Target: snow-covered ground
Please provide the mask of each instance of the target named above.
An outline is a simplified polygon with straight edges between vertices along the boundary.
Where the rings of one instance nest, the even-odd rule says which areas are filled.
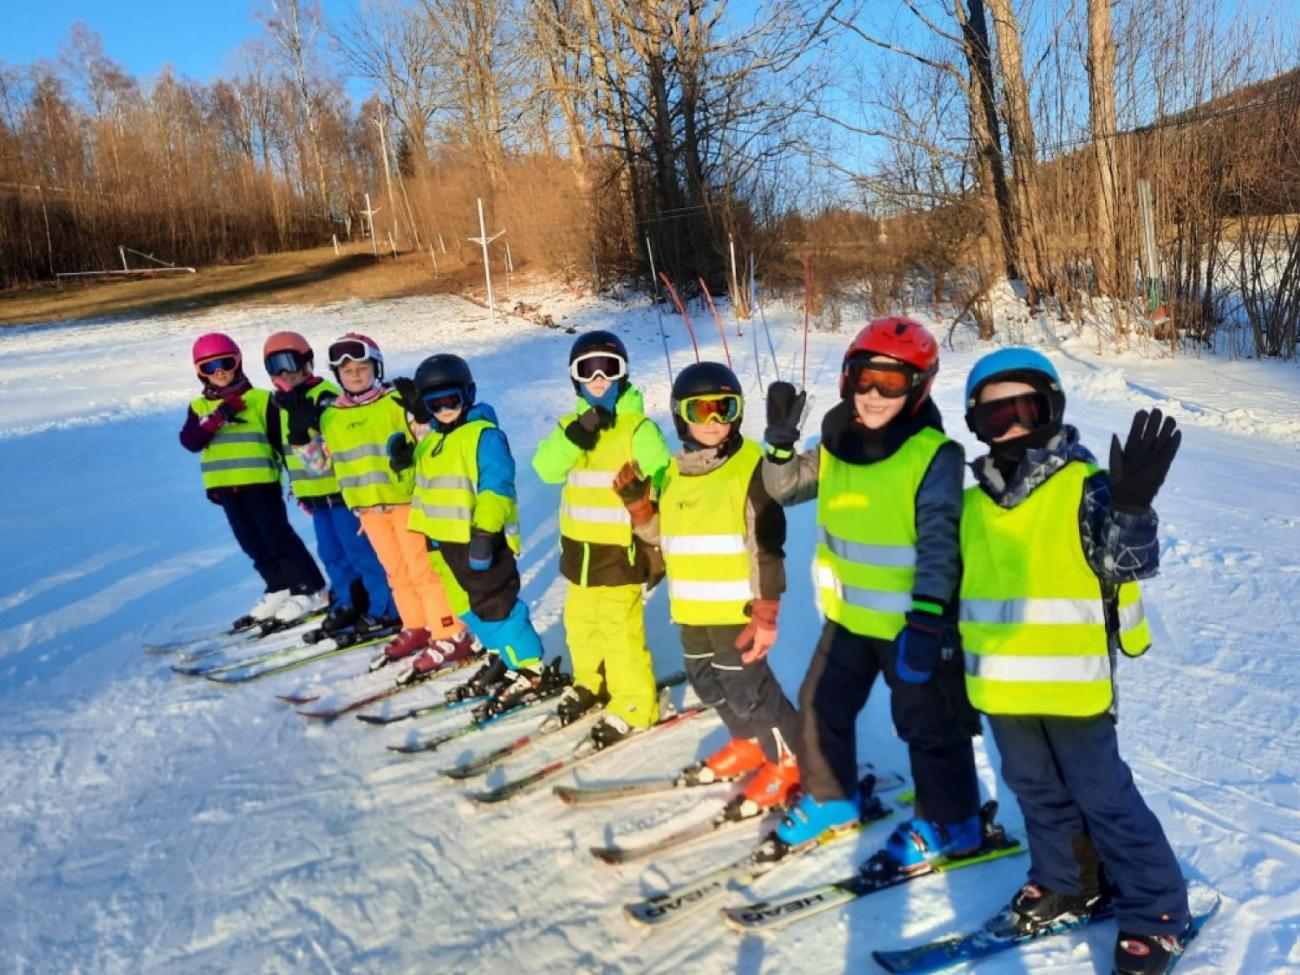
[[[574,812],[543,791],[498,811],[474,811],[436,770],[454,759],[520,735],[532,722],[520,720],[435,754],[402,758],[384,749],[414,729],[308,724],[273,696],[316,679],[312,669],[232,688],[178,677],[141,645],[217,627],[250,605],[260,588],[216,509],[203,499],[196,463],[175,438],[195,386],[187,351],[198,332],[221,327],[243,343],[256,382],[261,340],[274,329],[298,328],[319,348],[349,328],[375,336],[396,376],[433,351],[457,351],[472,361],[481,397],[495,405],[519,460],[526,596],[552,653],[564,652],[555,551],[557,490],[540,485],[528,466],[532,448],[573,397],[564,366],[569,336],[513,319],[490,325],[483,310],[451,296],[312,308],[242,308],[190,317],[11,329],[0,332],[0,848],[0,970],[16,972],[872,972],[871,952],[967,928],[998,907],[1021,882],[1026,863],[1016,858],[887,892],[763,938],[735,936],[710,912],[650,936],[625,923],[619,905],[737,856],[749,836],[687,850],[651,866],[604,867],[587,856],[587,847],[690,811],[707,816],[710,797],[682,796]],[[1080,337],[1051,350],[1066,380],[1070,417],[1098,453],[1139,407],[1161,405],[1185,423],[1184,445],[1161,497],[1163,572],[1146,590],[1157,642],[1149,656],[1121,663],[1121,741],[1142,789],[1165,826],[1190,878],[1221,891],[1225,904],[1179,972],[1300,972],[1300,464],[1300,369],[1202,358],[1096,357],[1095,342]],[[615,328],[626,338],[650,412],[667,425],[668,384],[654,311],[635,306],[535,294],[562,325]],[[812,510],[791,512],[790,586],[774,663],[788,692],[796,692],[817,630],[808,576]],[[583,768],[584,781],[668,772],[722,742],[721,726],[712,718]],[[977,966],[980,972],[1106,971],[1114,928],[1106,925]],[[884,839],[887,825],[808,858],[730,900],[768,897],[841,874]],[[966,337],[945,358],[934,392],[954,435],[973,446],[960,418],[961,382],[979,352]],[[880,687],[859,724],[863,756],[905,771],[905,753],[890,733],[886,691]],[[806,371],[818,415],[831,405],[845,334],[812,334]],[[680,652],[659,591],[646,611],[659,672],[680,669]],[[768,309],[783,375],[799,377],[801,344],[794,309]],[[987,740],[978,746],[986,794],[1003,799],[1006,824],[1020,825]],[[729,328],[738,374],[757,391],[754,334]],[[679,320],[666,318],[677,369],[690,360]],[[707,356],[722,355],[708,315],[695,316]],[[753,398],[745,427],[762,434],[762,398]],[[359,667],[347,657],[315,669],[337,677]],[[774,378],[763,346],[762,382]]]

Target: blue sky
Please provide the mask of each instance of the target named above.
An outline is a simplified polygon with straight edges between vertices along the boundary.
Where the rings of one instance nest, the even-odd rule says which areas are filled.
[[[14,65],[56,58],[73,22],[80,19],[101,35],[107,55],[141,80],[153,77],[169,62],[182,74],[207,83],[222,74],[227,56],[243,41],[262,32],[253,15],[256,0],[0,0],[0,61]],[[327,20],[334,20],[352,8],[351,0],[322,0]]]

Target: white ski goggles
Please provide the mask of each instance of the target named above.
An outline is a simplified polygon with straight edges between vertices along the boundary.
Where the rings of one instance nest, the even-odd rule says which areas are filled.
[[[627,363],[622,357],[614,353],[605,351],[594,351],[579,356],[570,364],[570,375],[574,381],[585,384],[597,378],[603,378],[609,381],[616,381],[624,378],[627,374]]]

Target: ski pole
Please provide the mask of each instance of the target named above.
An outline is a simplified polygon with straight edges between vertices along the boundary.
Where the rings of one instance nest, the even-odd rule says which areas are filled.
[[[757,282],[755,274],[755,255],[751,253],[751,287],[753,294],[754,305],[758,309],[760,318],[774,366],[777,381],[781,380],[781,371],[763,306],[758,300]]]
[[[724,327],[706,282],[701,275],[698,279],[720,336],[729,368],[733,367]]]
[[[664,271],[658,274],[665,285],[686,326],[693,347],[696,363],[700,361],[699,351],[695,333],[687,312],[670,280]]]

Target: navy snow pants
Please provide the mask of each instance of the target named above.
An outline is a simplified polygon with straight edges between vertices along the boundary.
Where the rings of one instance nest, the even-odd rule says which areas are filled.
[[[1114,718],[1107,714],[1087,718],[987,716],[1002,759],[1002,778],[1020,801],[1031,854],[1030,881],[1062,893],[1094,893],[1098,883],[1093,848],[1114,887],[1118,928],[1132,934],[1175,934],[1185,929],[1189,915],[1186,884],[1172,850],[1159,823],[1138,792],[1130,770],[1120,756]]]
[[[288,590],[297,595],[317,592],[325,587],[325,582],[314,560],[289,522],[285,504],[279,484],[264,484],[222,490],[217,497],[238,543],[251,560],[269,592]]]
[[[779,761],[781,751],[778,736],[792,754],[800,754],[796,739],[799,729],[798,716],[765,659],[749,664],[741,663],[742,651],[735,648],[735,641],[744,629],[743,625],[694,626],[683,625],[681,631],[685,668],[693,689],[703,702],[717,704],[719,713],[733,738],[758,738],[768,761]]]
[[[979,729],[978,718],[967,703],[960,659],[942,662],[929,681],[915,685],[897,677],[895,642],[854,634],[840,624],[827,620],[799,694],[802,750],[798,753],[803,789],[819,801],[857,795],[856,717],[865,705],[877,676],[882,674],[891,691],[891,712],[896,731],[908,747],[916,797],[916,816],[944,825],[964,822],[979,812],[979,789],[971,738]]]

